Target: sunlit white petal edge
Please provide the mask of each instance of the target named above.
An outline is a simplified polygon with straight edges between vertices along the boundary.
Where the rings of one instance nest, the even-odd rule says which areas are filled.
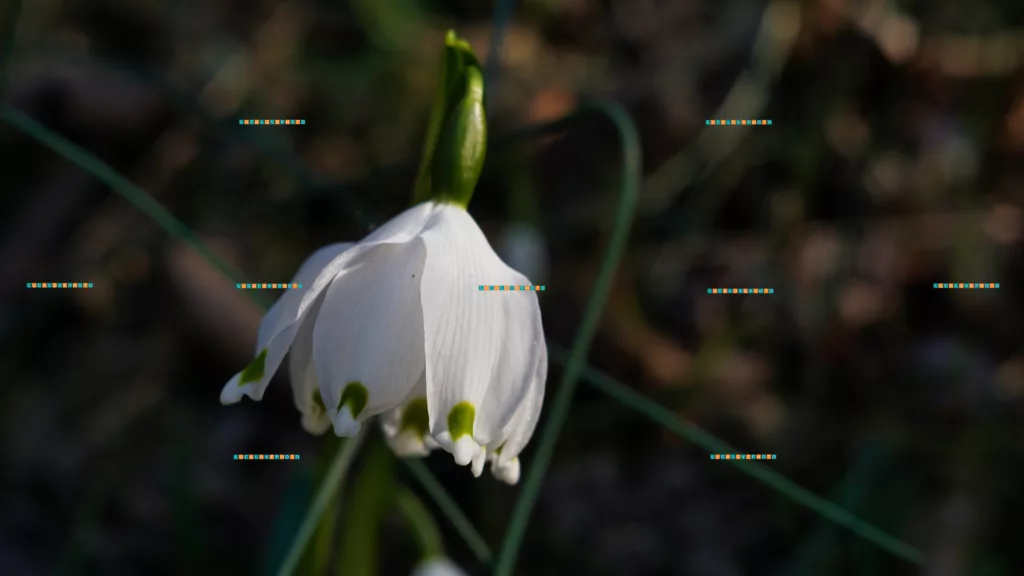
[[[537,295],[531,291],[509,291],[499,294],[477,292],[479,284],[531,285],[529,279],[502,263],[471,216],[460,206],[427,201],[405,211],[355,245],[337,244],[318,251],[301,266],[294,281],[308,287],[303,291],[287,291],[265,317],[260,328],[255,360],[225,386],[220,398],[226,405],[247,396],[258,401],[290,346],[294,400],[303,415],[303,426],[312,433],[322,433],[333,424],[336,435],[353,436],[367,419],[380,414],[388,443],[400,455],[422,455],[438,445],[451,452],[459,465],[471,464],[477,476],[488,459],[498,478],[515,483],[518,455],[532,434],[543,399],[548,362]]]
[[[302,320],[291,347],[289,361],[289,370],[294,402],[302,416],[301,423],[304,429],[314,435],[321,435],[331,428],[332,422],[329,414],[324,404],[320,389],[319,382],[313,361],[313,330],[323,299],[319,298],[312,305]]]
[[[382,245],[406,243],[418,233],[433,207],[425,203],[416,206],[398,215],[357,244],[334,244],[318,250],[302,264],[292,282],[304,285],[303,289],[286,291],[265,315],[259,330],[254,360],[223,387],[220,402],[227,404],[238,402],[244,395],[259,401],[293,342],[299,327],[313,305],[323,297],[327,288],[351,271],[353,262],[363,255]],[[320,387],[325,405],[330,406],[332,399],[323,394],[326,388],[321,380]]]
[[[532,291],[510,291],[498,295],[474,291],[473,287],[484,284],[529,285],[529,280],[503,263],[490,246],[483,233],[468,213],[456,208],[446,208],[434,213],[421,234],[428,255],[420,288],[422,301],[425,356],[426,386],[431,434],[462,466],[471,463],[487,445],[499,436],[521,406],[530,388],[538,358],[546,350],[537,295]]]
[[[224,386],[220,398],[223,404],[237,403],[245,395],[256,401],[261,399],[266,388],[292,343],[298,328],[308,309],[303,303],[308,294],[298,290],[289,290],[267,311],[259,327],[255,354],[255,359]],[[330,263],[341,256],[352,247],[352,243],[340,243],[327,246],[318,250],[301,265],[292,282],[310,286]],[[310,287],[315,297],[324,287]]]
[[[520,466],[519,455],[531,439],[539,420],[545,392],[548,367],[548,356],[546,347],[541,350],[535,365],[525,399],[510,421],[502,431],[501,435],[492,444],[488,451],[488,458],[491,462],[491,471],[496,478],[508,484],[517,484],[520,474]]]

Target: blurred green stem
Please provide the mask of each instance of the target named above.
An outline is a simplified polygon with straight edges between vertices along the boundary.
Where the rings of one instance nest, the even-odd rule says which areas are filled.
[[[442,540],[438,526],[422,501],[408,489],[403,487],[396,493],[396,506],[405,518],[416,541],[423,559],[427,559],[442,556],[444,552]]]
[[[846,475],[833,491],[833,498],[849,509],[856,510],[863,507],[867,494],[874,483],[879,470],[883,465],[886,454],[881,444],[869,440],[862,447]],[[788,576],[814,576],[821,573],[830,554],[838,545],[837,531],[822,518],[816,528],[810,532],[810,536],[798,549],[788,566],[781,573]]]
[[[547,419],[541,432],[538,447],[528,468],[520,496],[516,503],[494,572],[498,576],[512,576],[531,512],[539,495],[540,487],[550,463],[558,437],[568,415],[577,382],[586,364],[586,358],[609,293],[614,275],[626,246],[636,207],[641,179],[641,145],[635,123],[624,108],[616,103],[604,103],[583,109],[607,115],[620,133],[622,155],[621,178],[619,197],[612,233],[586,309]]]
[[[314,537],[311,553],[303,556],[300,572],[320,576],[325,575],[330,562],[335,529],[340,514],[341,498],[333,498],[317,527]],[[333,435],[327,435],[324,440],[321,452],[318,456],[317,462],[314,486],[320,486],[324,481],[329,471],[333,456],[341,446],[343,440]]]
[[[344,576],[373,576],[378,573],[380,528],[393,500],[395,487],[394,479],[395,457],[378,434],[373,434],[365,451],[364,463],[354,482],[351,499],[348,505],[341,528],[337,573]]]
[[[215,269],[234,282],[242,276],[222,259],[211,251],[186,224],[177,219],[153,198],[120,173],[91,153],[15,109],[5,105],[0,116],[14,127],[84,170],[106,184],[175,237],[185,243],[194,250]],[[255,290],[246,290],[245,293],[264,308],[269,308],[270,303],[266,296]]]
[[[290,576],[296,569],[321,519],[335,496],[340,500],[345,476],[352,463],[365,435],[366,426],[358,435],[345,441],[339,449],[326,475],[317,490],[316,494],[280,568],[276,576]]]
[[[835,523],[845,527],[858,536],[901,558],[918,565],[923,565],[925,557],[923,553],[873,525],[862,520],[843,508],[811,492],[771,469],[752,461],[738,460],[723,461],[732,465],[787,497]],[[711,453],[736,453],[738,450],[695,425],[681,420],[671,411],[599,371],[588,366],[583,369],[582,377],[605,394]],[[548,349],[553,359],[564,359],[569,355],[564,348],[551,344]]]
[[[430,471],[421,459],[409,458],[403,460],[415,479],[439,507],[479,561],[485,565],[491,562],[493,555],[491,549],[472,523],[461,510],[434,475]]]

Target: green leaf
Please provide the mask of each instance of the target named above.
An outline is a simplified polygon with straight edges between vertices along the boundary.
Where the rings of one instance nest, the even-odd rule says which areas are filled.
[[[319,523],[313,536],[312,545],[306,552],[298,572],[315,576],[326,576],[332,557],[335,532],[342,505],[339,488],[338,493],[332,498]],[[331,461],[331,456],[336,453],[342,442],[340,438],[333,435],[327,435],[324,439],[321,453],[318,458],[316,475],[318,484],[326,481]]]
[[[375,436],[367,447],[364,465],[354,482],[352,497],[345,513],[341,528],[337,574],[347,576],[375,576],[378,572],[380,528],[383,520],[389,511],[395,495],[395,458],[379,436]]]

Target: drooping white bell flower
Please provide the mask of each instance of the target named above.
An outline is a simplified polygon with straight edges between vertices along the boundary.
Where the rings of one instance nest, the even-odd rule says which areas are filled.
[[[461,207],[450,203],[427,201],[405,211],[355,245],[332,245],[317,252],[302,265],[294,281],[307,287],[302,291],[287,291],[268,313],[261,326],[255,361],[228,382],[221,394],[222,403],[234,403],[244,395],[259,400],[286,352],[291,348],[293,391],[307,431],[322,434],[332,421],[336,435],[353,436],[367,419],[382,414],[386,435],[395,451],[403,455],[423,454],[437,444],[452,453],[460,466],[476,461],[477,472],[491,453],[492,470],[506,470],[532,434],[541,405],[547,369],[547,354],[536,291],[478,291],[479,284],[529,286],[530,281],[500,260],[471,216]],[[516,475],[497,473],[508,482]]]
[[[227,405],[247,396],[258,401],[289,349],[294,398],[306,430],[319,435],[332,427],[338,436],[354,436],[368,419],[379,415],[390,447],[401,456],[422,455],[439,446],[449,451],[459,465],[470,465],[478,477],[489,460],[496,477],[514,484],[519,474],[517,457],[534,431],[542,403],[547,370],[547,354],[536,291],[523,290],[479,291],[479,285],[531,286],[531,282],[500,259],[466,209],[482,168],[486,147],[486,116],[483,106],[483,74],[468,44],[450,32],[446,37],[439,90],[431,116],[423,161],[415,190],[416,204],[356,244],[334,244],[315,253],[301,267],[294,280],[306,288],[285,293],[265,317],[260,327],[255,360],[225,385],[220,400]]]
[[[466,573],[453,562],[445,557],[435,557],[420,562],[414,569],[411,576],[467,576]]]

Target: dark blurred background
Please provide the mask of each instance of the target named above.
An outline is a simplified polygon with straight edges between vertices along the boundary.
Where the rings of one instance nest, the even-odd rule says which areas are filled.
[[[541,300],[550,343],[571,344],[608,238],[620,167],[618,136],[606,118],[582,114],[558,134],[507,136],[524,127],[559,119],[587,100],[612,99],[629,108],[641,132],[645,173],[638,217],[589,362],[746,452],[778,454],[773,468],[925,552],[925,566],[914,566],[854,536],[582,384],[528,532],[518,571],[527,575],[1024,575],[1024,358],[1022,354],[1024,149],[1024,4],[1010,0],[953,1],[525,0],[513,3],[460,0],[247,0],[29,0],[22,6],[8,68],[5,103],[93,153],[150,194],[252,282],[285,282],[308,253],[328,242],[356,239],[408,205],[445,29],[455,28],[487,63],[493,145],[471,210],[505,259],[548,288]],[[264,574],[276,567],[305,510],[325,441],[303,433],[283,374],[262,401],[221,407],[219,389],[250,357],[262,309],[190,248],[97,179],[7,123],[0,126],[0,339],[0,574]],[[455,467],[448,456],[436,455],[427,462],[495,548],[519,490]],[[388,515],[380,532],[381,574],[408,574],[416,552],[401,522]],[[485,570],[439,514],[448,553],[473,575]],[[239,463],[232,453],[302,453],[301,463]],[[93,290],[25,290],[31,281],[93,281]],[[773,287],[773,296],[711,296],[708,287]],[[934,291],[934,282],[999,282],[1000,290]],[[303,118],[298,127],[237,126],[239,118]],[[771,127],[704,127],[708,119],[772,119]],[[10,0],[0,13],[0,30],[12,21]],[[549,392],[561,372],[553,364]]]

